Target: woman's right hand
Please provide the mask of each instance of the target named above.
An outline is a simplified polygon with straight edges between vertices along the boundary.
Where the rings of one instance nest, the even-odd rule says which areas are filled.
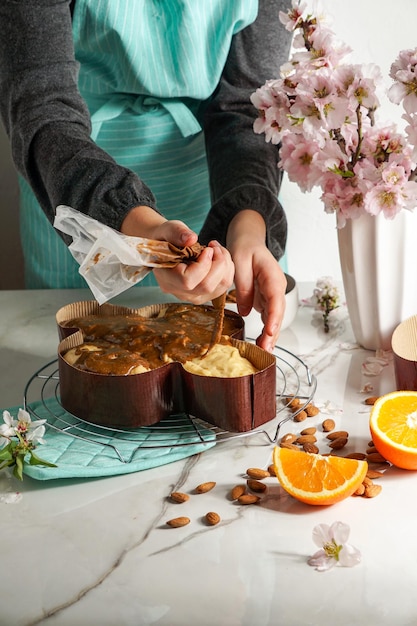
[[[211,301],[229,289],[233,282],[234,276],[234,265],[228,250],[215,241],[211,241],[199,256],[197,260],[191,263],[180,263],[173,269],[153,269],[154,275],[162,291],[173,295],[182,301],[186,301],[196,304],[201,304]],[[169,242],[179,247],[191,246],[197,242],[199,236],[179,220],[167,220],[149,207],[137,207],[128,214],[122,224],[121,230],[124,234]]]

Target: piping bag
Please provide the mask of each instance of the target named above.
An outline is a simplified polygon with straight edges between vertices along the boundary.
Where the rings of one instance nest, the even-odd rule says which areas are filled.
[[[61,205],[56,208],[56,216],[53,224],[54,228],[70,236],[72,241],[68,248],[79,265],[79,273],[85,279],[97,302],[101,305],[139,282],[155,268],[172,268],[182,262],[188,263],[197,259],[204,247],[200,244],[179,248],[168,242],[125,235],[68,206]],[[210,347],[219,341],[222,333],[226,292],[212,301],[217,314]]]

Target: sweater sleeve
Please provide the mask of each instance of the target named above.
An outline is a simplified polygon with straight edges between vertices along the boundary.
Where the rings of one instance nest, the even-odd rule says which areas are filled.
[[[48,218],[53,223],[56,205],[69,205],[118,230],[125,215],[133,206],[146,205],[156,208],[154,198],[148,187],[131,171],[119,165],[90,139],[90,115],[77,87],[78,67],[74,54],[69,0],[0,0],[0,107],[1,117],[10,140],[13,158],[17,169],[29,183]]]
[[[278,200],[282,175],[277,166],[278,157],[277,146],[265,142],[264,136],[255,134],[252,125],[258,113],[250,100],[250,95],[267,80],[278,76],[281,65],[288,60],[292,36],[279,21],[279,10],[287,11],[290,7],[290,0],[259,0],[258,16],[254,22],[234,36],[226,65],[217,89],[205,110],[204,127],[210,179],[212,206],[200,234],[200,240],[204,243],[217,238],[224,246],[229,222],[240,210],[250,208],[260,213],[264,218],[267,229],[267,246],[278,260],[284,254],[287,232],[287,224],[284,211]]]

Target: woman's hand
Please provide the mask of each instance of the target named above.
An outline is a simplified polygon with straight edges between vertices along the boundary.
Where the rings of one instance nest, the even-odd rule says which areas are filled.
[[[163,292],[172,294],[180,300],[184,300],[196,304],[201,304],[210,301],[219,296],[229,289],[233,282],[234,272],[234,266],[229,252],[216,241],[211,241],[196,260],[189,264],[181,263],[171,269],[154,269],[153,272],[160,287]],[[190,230],[183,222],[176,220],[167,220],[149,207],[135,207],[126,217],[122,224],[121,230],[124,234],[169,242],[179,247],[191,246],[197,242],[197,234]]]
[[[272,351],[277,340],[285,310],[285,303],[286,279],[283,271],[265,244],[265,224],[261,215],[251,210],[245,210],[236,215],[231,222],[228,229],[227,244],[232,256],[235,267],[235,277],[236,297],[239,313],[243,316],[248,315],[253,307],[260,313],[264,326],[261,335],[257,338],[256,343],[265,350]]]

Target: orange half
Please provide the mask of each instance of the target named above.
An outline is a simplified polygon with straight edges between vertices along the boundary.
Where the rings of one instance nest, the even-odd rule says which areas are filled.
[[[313,505],[329,505],[334,504],[352,495],[363,481],[367,473],[368,465],[365,461],[334,456],[325,456],[279,447],[275,447],[273,451],[273,462],[277,477],[283,489],[295,498],[305,503]]]
[[[417,391],[396,391],[380,397],[373,406],[370,417],[370,429],[372,438],[376,448],[381,455],[394,465],[400,468],[412,470],[417,470]]]

